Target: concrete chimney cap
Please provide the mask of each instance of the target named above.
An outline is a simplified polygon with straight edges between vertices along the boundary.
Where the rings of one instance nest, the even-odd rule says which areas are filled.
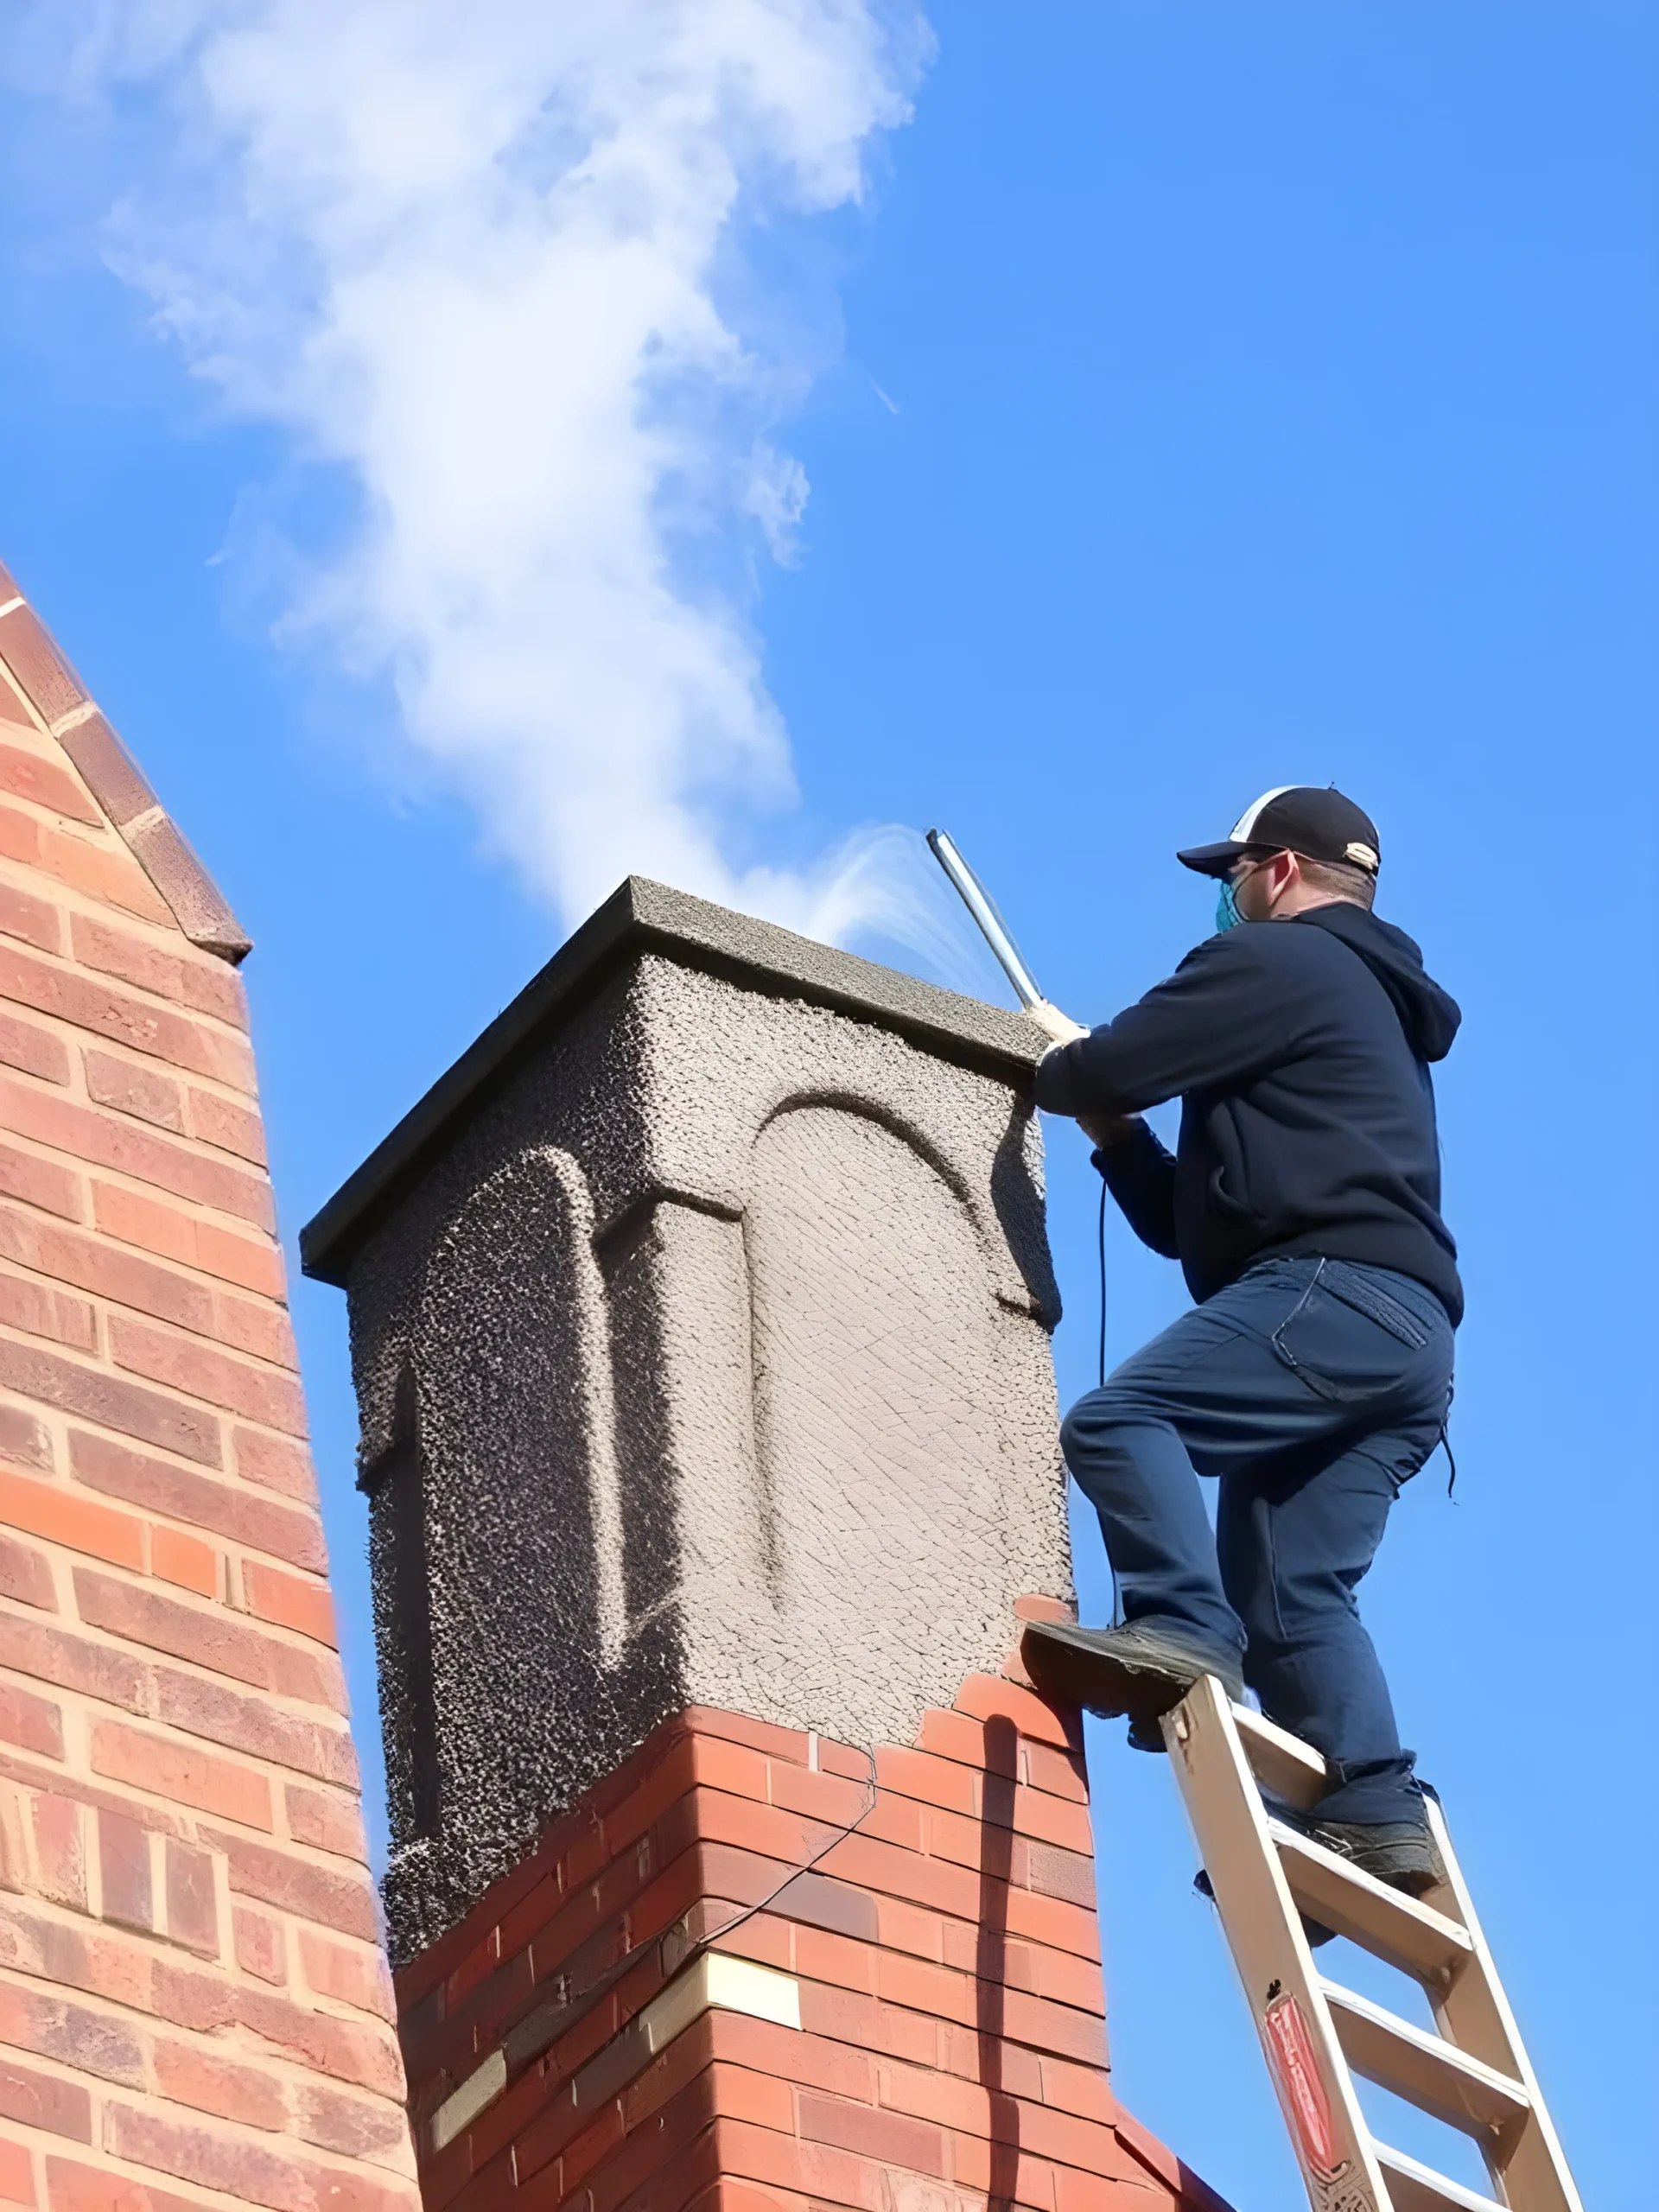
[[[1022,1014],[960,995],[641,877],[632,876],[576,930],[545,966],[434,1085],[299,1233],[302,1268],[308,1276],[343,1287],[358,1250],[486,1100],[629,959],[651,951],[766,993],[827,1006],[915,1039],[942,1057],[997,1074],[1024,1089],[1048,1040]]]

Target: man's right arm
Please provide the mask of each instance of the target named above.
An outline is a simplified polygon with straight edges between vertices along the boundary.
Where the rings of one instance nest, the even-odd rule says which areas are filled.
[[[1241,1081],[1283,1056],[1295,1020],[1295,995],[1246,929],[1213,937],[1195,948],[1173,976],[1109,1023],[1048,1050],[1036,1071],[1035,1101],[1045,1111],[1070,1116],[1130,1116],[1179,1096]]]
[[[1281,1057],[1291,1038],[1294,1001],[1248,930],[1216,936],[1194,949],[1173,976],[1108,1024],[1052,1045],[1038,1066],[1034,1096],[1042,1109],[1077,1118],[1097,1143],[1094,1160],[1124,1216],[1142,1242],[1166,1256],[1179,1258],[1174,1216],[1175,1161],[1139,1116],[1143,1109],[1179,1096],[1238,1080]]]

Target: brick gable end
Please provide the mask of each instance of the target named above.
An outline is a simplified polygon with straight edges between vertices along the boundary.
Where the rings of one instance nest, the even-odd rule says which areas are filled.
[[[356,1776],[239,977],[249,940],[38,619],[0,569],[0,2198],[60,2212],[255,2203],[277,2212],[411,2212],[417,2202],[391,1998],[359,1811]]]

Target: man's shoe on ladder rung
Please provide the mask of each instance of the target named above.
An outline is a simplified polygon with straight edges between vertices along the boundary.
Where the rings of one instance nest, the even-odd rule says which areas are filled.
[[[1079,1706],[1103,1717],[1128,1716],[1131,1743],[1141,1750],[1163,1751],[1160,1719],[1207,1671],[1217,1675],[1234,1700],[1243,1697],[1243,1685],[1239,1659],[1208,1651],[1154,1622],[1128,1622],[1100,1630],[1063,1620],[1032,1623],[1026,1630],[1021,1647],[1023,1661],[1034,1685],[1046,1694]]]
[[[1163,1716],[1162,1727],[1200,1854],[1316,2212],[1583,2212],[1581,2205],[1454,1858],[1438,1803],[1425,1803],[1443,1878],[1421,1898],[1402,1893],[1268,1809],[1261,1792],[1305,1813],[1329,1788],[1323,1758],[1306,1744],[1236,1702],[1215,1675],[1203,1677]],[[1475,2191],[1386,2146],[1370,2134],[1357,2101],[1355,2071],[1472,2138],[1483,2153],[1494,2195]],[[1305,1914],[1414,1980],[1425,1989],[1440,2032],[1423,2030],[1319,1974],[1303,1929]]]

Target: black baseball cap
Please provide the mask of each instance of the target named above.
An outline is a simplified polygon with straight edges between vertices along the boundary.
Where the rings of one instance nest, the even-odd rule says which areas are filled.
[[[1249,852],[1290,850],[1311,860],[1356,865],[1375,874],[1381,865],[1378,831],[1367,814],[1333,786],[1284,786],[1268,791],[1243,812],[1226,841],[1179,851],[1177,856],[1185,867],[1211,877],[1224,877],[1239,859]]]

